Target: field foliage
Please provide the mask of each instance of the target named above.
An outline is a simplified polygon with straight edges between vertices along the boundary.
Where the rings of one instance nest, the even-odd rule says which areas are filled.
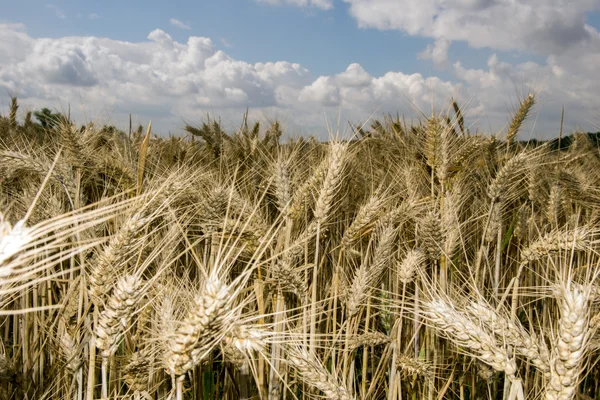
[[[124,132],[112,127],[79,126],[64,116],[50,112],[20,115],[15,98],[8,115],[0,119],[0,398],[11,399],[390,399],[598,399],[600,376],[596,363],[600,347],[599,327],[600,153],[594,136],[578,132],[549,142],[518,142],[517,136],[536,99],[530,95],[507,120],[506,129],[494,135],[471,133],[457,104],[410,126],[392,115],[352,128],[352,139],[321,142],[311,138],[282,141],[283,127],[277,122],[262,126],[243,117],[239,129],[227,133],[217,119],[208,119],[199,126],[186,126],[187,137],[156,137],[149,126]]]

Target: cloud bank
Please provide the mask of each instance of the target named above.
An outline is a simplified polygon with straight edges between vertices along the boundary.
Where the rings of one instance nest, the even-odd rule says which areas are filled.
[[[123,127],[130,112],[144,122],[151,118],[157,130],[179,132],[185,121],[198,122],[209,112],[236,127],[246,106],[255,118],[279,118],[295,133],[319,133],[324,137],[326,117],[335,122],[340,111],[342,121],[364,121],[371,116],[377,117],[386,112],[401,112],[409,118],[419,116],[418,109],[429,113],[433,104],[439,109],[453,96],[466,105],[469,120],[485,131],[498,131],[509,121],[508,113],[517,102],[515,89],[521,89],[522,96],[532,87],[540,92],[535,132],[538,137],[556,136],[562,103],[567,110],[566,129],[574,129],[579,122],[586,127],[585,120],[593,120],[600,108],[600,86],[594,66],[600,65],[600,38],[597,31],[586,25],[584,35],[574,34],[569,46],[548,45],[545,65],[532,62],[513,64],[502,61],[495,55],[490,58],[486,69],[469,69],[457,61],[447,65],[455,77],[451,82],[432,76],[391,71],[379,76],[372,76],[360,64],[350,64],[345,71],[329,76],[313,76],[305,66],[287,61],[251,63],[235,59],[218,49],[210,38],[190,36],[184,44],[159,29],[150,32],[145,41],[131,42],[95,37],[32,38],[24,26],[19,24],[0,24],[0,90],[19,96],[23,109],[45,106],[66,107],[69,103],[75,117],[94,119],[100,115]],[[404,17],[392,17],[396,2],[346,0],[350,3],[350,11],[360,24],[385,29],[403,29],[412,32],[426,31]],[[434,44],[419,56],[445,64],[451,39],[436,38]],[[491,0],[447,0],[439,3],[456,3],[470,10],[478,7],[483,10],[497,3]],[[437,13],[412,11],[424,26],[440,18],[439,6]],[[375,12],[368,4],[379,2],[390,9],[385,15]],[[311,4],[330,4],[315,1]],[[530,136],[531,129],[522,135]]]

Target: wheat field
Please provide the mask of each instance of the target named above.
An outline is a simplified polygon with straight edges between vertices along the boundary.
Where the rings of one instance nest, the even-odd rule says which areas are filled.
[[[388,399],[599,399],[599,337],[600,150],[590,134],[576,133],[547,142],[523,142],[515,140],[535,101],[533,94],[524,99],[501,133],[471,133],[455,101],[443,112],[409,126],[401,118],[389,116],[353,128],[353,139],[321,142],[311,137],[282,141],[283,127],[276,121],[265,127],[244,117],[238,130],[227,133],[218,120],[207,119],[201,126],[185,126],[189,136],[164,138],[153,134],[150,126],[124,132],[112,127],[80,126],[63,116],[41,126],[27,112],[21,120],[17,99],[13,99],[9,115],[0,118],[0,399]]]

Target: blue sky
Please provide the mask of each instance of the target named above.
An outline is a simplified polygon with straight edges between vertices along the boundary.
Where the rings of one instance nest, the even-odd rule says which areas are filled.
[[[528,0],[432,0],[428,2],[413,0],[318,0],[120,1],[14,1],[2,8],[0,39],[10,44],[0,50],[0,87],[6,93],[16,92],[31,109],[47,103],[56,107],[83,102],[87,119],[108,113],[112,122],[119,123],[131,111],[141,120],[154,119],[162,130],[177,132],[196,110],[208,111],[234,120],[236,115],[248,105],[256,119],[279,117],[300,133],[317,131],[324,126],[324,115],[342,113],[343,118],[364,120],[374,113],[401,111],[410,115],[412,105],[420,109],[429,108],[432,101],[440,109],[450,96],[461,98],[473,123],[485,130],[501,131],[519,97],[532,90],[539,93],[537,120],[532,123],[528,136],[549,136],[558,119],[557,110],[565,103],[569,128],[592,128],[599,123],[600,98],[594,65],[600,65],[600,1]],[[211,39],[199,61],[210,64],[185,64],[182,54],[195,52],[190,37]],[[127,61],[118,48],[124,41],[137,56]],[[157,78],[161,88],[141,87]],[[124,77],[132,70],[138,71],[127,81]],[[276,67],[263,67],[267,62],[278,63]]]
[[[57,18],[55,9],[47,8],[48,2],[25,2],[12,4],[3,18],[7,20],[26,24],[31,35],[36,37],[89,36],[100,36],[129,41],[144,41],[150,31],[158,28],[166,31],[176,40],[185,42],[189,35],[210,37],[231,56],[251,63],[282,60],[300,63],[317,75],[334,74],[346,68],[350,63],[357,62],[372,74],[382,74],[393,68],[413,73],[428,68],[428,63],[405,55],[418,53],[430,40],[423,38],[412,38],[400,32],[384,32],[372,29],[359,29],[342,5],[331,10],[305,9],[256,3],[242,0],[220,0],[216,1],[180,1],[175,3],[156,1],[52,1],[66,18]],[[190,29],[178,29],[169,22],[170,18],[174,18],[188,25]],[[89,15],[98,15],[97,19],[90,19]],[[231,47],[222,44],[223,38]]]
[[[419,72],[427,74],[430,70],[438,75],[448,73],[442,68],[437,68],[427,61],[414,56],[434,40],[429,38],[411,36],[399,31],[384,31],[370,28],[359,28],[348,12],[348,6],[342,3],[330,10],[276,6],[244,0],[192,1],[164,2],[158,1],[112,1],[27,1],[11,4],[3,19],[8,21],[24,23],[33,37],[98,36],[130,41],[144,41],[150,31],[157,28],[165,30],[176,40],[185,42],[190,34],[211,38],[231,56],[251,63],[282,60],[300,63],[308,68],[316,75],[336,74],[352,63],[360,63],[370,74],[381,75],[390,70],[397,70],[409,73]],[[472,68],[483,68],[493,53],[491,49],[473,49],[463,43],[454,43],[452,57]],[[172,17],[188,25],[190,29],[179,29],[169,22]],[[510,56],[516,61],[530,59],[531,55],[514,53]],[[600,24],[600,12],[593,18],[596,25]],[[57,14],[63,14],[65,18],[57,18]]]

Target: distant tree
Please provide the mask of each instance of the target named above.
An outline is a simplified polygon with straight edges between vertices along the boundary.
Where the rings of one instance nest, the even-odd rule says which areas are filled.
[[[44,128],[51,129],[55,127],[64,116],[59,113],[54,113],[49,109],[44,107],[39,111],[34,111],[34,115],[39,122],[40,125]]]
[[[224,141],[232,142],[233,140],[223,129],[220,121],[215,120],[211,121],[209,116],[207,122],[203,122],[201,127],[197,128],[186,124],[185,128],[183,129],[194,136],[202,138],[205,142],[207,146],[212,152],[217,160],[222,152],[222,145]]]
[[[588,135],[595,146],[600,146],[600,131],[598,132],[592,133],[588,133]]]

